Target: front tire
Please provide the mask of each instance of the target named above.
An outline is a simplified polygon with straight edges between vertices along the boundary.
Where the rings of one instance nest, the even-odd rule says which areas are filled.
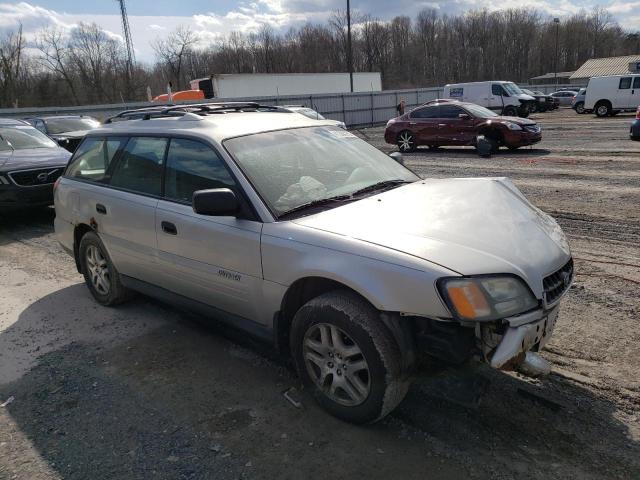
[[[102,242],[96,233],[92,232],[88,232],[82,237],[79,248],[79,256],[81,268],[85,281],[89,290],[97,302],[105,306],[111,306],[121,303],[130,297],[130,292],[121,283],[119,274],[112,262]]]
[[[579,102],[575,104],[574,108],[577,114],[583,114],[585,113],[584,102]]]
[[[397,145],[401,152],[410,152],[415,151],[417,145],[415,137],[411,131],[405,130],[400,133],[397,138]]]
[[[502,115],[506,116],[510,116],[514,117],[518,116],[518,112],[516,108],[513,106],[506,106],[508,107],[504,107],[502,114]]]
[[[377,310],[362,298],[348,291],[336,290],[321,295],[307,302],[296,314],[293,320],[290,338],[291,349],[298,373],[305,387],[309,389],[318,403],[331,414],[343,420],[358,424],[373,423],[383,418],[397,406],[406,394],[410,382],[402,374],[401,355],[397,344],[391,334],[381,321]]]

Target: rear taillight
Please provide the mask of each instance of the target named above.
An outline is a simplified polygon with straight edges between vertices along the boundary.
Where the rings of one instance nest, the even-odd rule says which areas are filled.
[[[57,188],[60,182],[62,177],[58,177],[58,179],[56,179],[53,185],[53,192],[54,190],[54,193]]]
[[[640,119],[640,105],[637,109],[636,114],[636,119]]]

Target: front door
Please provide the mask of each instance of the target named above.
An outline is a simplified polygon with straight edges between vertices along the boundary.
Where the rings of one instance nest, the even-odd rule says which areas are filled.
[[[458,106],[454,105],[441,104],[439,112],[439,119],[438,142],[443,145],[466,145],[474,143],[476,135],[474,121],[467,112]],[[459,115],[463,115],[462,119]]]
[[[170,143],[167,156],[163,199],[158,204],[156,216],[156,230],[159,262],[162,270],[162,286],[171,291],[229,313],[259,322],[259,302],[262,286],[262,272],[260,248],[261,223],[248,214],[243,213],[238,216],[208,216],[196,214],[191,205],[193,191],[215,188],[230,188],[241,198],[237,185],[218,154],[209,146],[196,140],[179,138],[173,138]]]

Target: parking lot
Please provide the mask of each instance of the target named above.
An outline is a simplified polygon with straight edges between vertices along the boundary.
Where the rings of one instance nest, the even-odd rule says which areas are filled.
[[[0,402],[0,464],[0,479],[175,478],[399,478],[406,479],[513,478],[640,479],[640,163],[640,143],[627,140],[631,114],[602,119],[562,109],[532,116],[543,126],[543,141],[532,147],[481,158],[470,148],[421,149],[405,156],[405,164],[424,177],[509,176],[533,203],[556,218],[569,236],[577,271],[576,282],[565,299],[553,339],[542,355],[552,363],[553,373],[542,381],[480,368],[440,373],[416,381],[401,406],[382,422],[365,428],[345,424],[320,410],[304,391],[290,390],[291,403],[282,393],[299,385],[290,365],[267,347],[229,329],[200,325],[195,317],[141,297],[113,310],[96,305],[71,260],[58,246],[53,236],[53,209],[0,216]],[[387,152],[396,148],[383,143],[383,126],[356,131],[366,140]]]

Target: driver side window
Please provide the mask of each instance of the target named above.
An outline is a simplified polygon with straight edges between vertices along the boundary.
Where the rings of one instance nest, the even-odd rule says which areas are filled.
[[[492,84],[492,95],[508,97],[508,95],[502,86],[498,84]]]

